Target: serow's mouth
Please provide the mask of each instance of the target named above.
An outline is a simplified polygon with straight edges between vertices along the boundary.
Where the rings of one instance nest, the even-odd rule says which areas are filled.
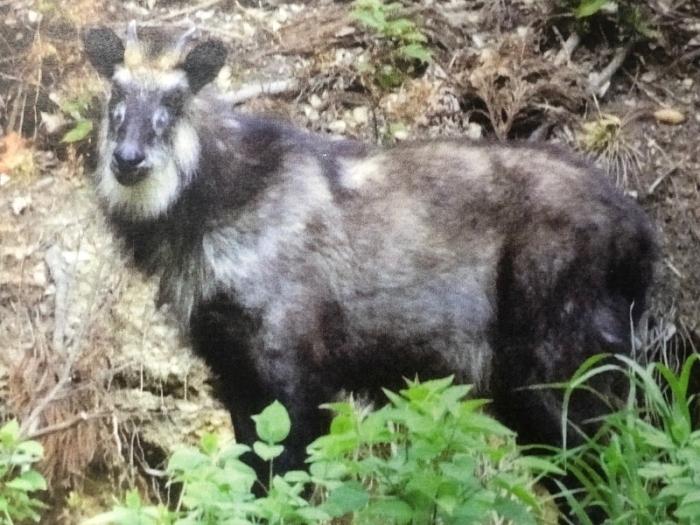
[[[142,167],[138,167],[126,170],[121,170],[112,162],[112,170],[118,183],[124,186],[132,186],[144,180],[148,174],[148,168]]]

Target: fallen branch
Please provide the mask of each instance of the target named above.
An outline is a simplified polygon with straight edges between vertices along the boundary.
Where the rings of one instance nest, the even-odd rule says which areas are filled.
[[[652,195],[660,184],[669,176],[677,170],[679,166],[678,165],[674,165],[662,174],[648,187],[647,191],[647,195]]]
[[[103,418],[112,415],[108,412],[101,412],[90,414],[81,411],[79,414],[68,420],[56,424],[50,425],[29,433],[26,436],[27,439],[36,439],[58,432],[66,430],[76,426],[80,423],[95,419]]]
[[[686,52],[682,55],[670,63],[665,69],[670,70],[677,66],[681,63],[686,63],[691,62],[700,57],[700,48]]]
[[[55,303],[54,326],[52,344],[54,351],[61,352],[64,350],[64,337],[67,318],[68,307],[67,303],[68,295],[68,275],[66,269],[66,263],[58,246],[54,244],[46,253],[45,260],[52,278],[55,284]]]
[[[202,2],[194,5],[188,6],[178,10],[170,12],[159,17],[157,19],[161,22],[179,17],[183,15],[188,15],[193,12],[200,10],[209,8],[213,6],[222,2],[224,0],[206,0]]]
[[[539,142],[545,139],[548,132],[552,128],[553,124],[550,122],[545,121],[536,128],[528,137],[528,142]]]
[[[27,436],[41,431],[35,429],[41,415],[48,406],[57,399],[62,390],[72,381],[73,368],[81,353],[80,344],[88,328],[89,320],[89,315],[82,324],[74,344],[70,346],[55,384],[35,405],[29,414],[22,422],[20,430],[22,436]],[[60,275],[59,267],[67,274],[64,266],[65,262],[58,247],[54,246],[47,251],[46,259],[52,272],[56,270],[56,275]],[[93,294],[90,304],[95,305],[98,284],[101,278],[103,268],[101,264],[96,273]],[[59,306],[67,308],[67,305],[58,305],[59,286],[56,280],[57,305],[55,314],[57,326],[59,326]],[[63,346],[63,337],[65,326],[65,317],[59,334],[54,333],[54,338],[60,337],[59,343]],[[60,315],[67,315],[67,310]],[[67,294],[63,300],[67,302]],[[55,266],[51,269],[51,264]],[[67,282],[66,278],[63,282]]]
[[[299,87],[298,81],[294,79],[281,80],[268,82],[260,82],[245,84],[235,91],[231,93],[227,94],[226,98],[234,104],[240,104],[246,101],[257,97],[261,95],[277,95],[296,91]]]
[[[581,37],[578,33],[574,32],[564,41],[561,49],[556,56],[553,63],[557,66],[560,66],[564,64],[569,62],[574,51],[580,43]]]
[[[589,88],[593,94],[601,97],[605,94],[609,87],[611,79],[623,64],[634,46],[636,42],[632,40],[623,47],[618,49],[609,64],[599,73],[593,73],[589,75]]]

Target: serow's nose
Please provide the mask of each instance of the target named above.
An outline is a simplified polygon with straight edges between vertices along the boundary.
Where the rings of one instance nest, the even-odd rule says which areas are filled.
[[[145,159],[144,151],[134,148],[118,148],[114,151],[113,158],[113,166],[118,182],[124,185],[132,185],[142,179],[145,171],[139,167]]]

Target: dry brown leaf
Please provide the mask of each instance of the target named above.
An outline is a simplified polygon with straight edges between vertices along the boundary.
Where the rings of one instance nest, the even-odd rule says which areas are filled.
[[[683,113],[676,109],[670,108],[663,108],[654,112],[654,116],[658,122],[665,124],[673,125],[677,125],[683,123],[686,117]]]
[[[10,173],[30,160],[32,155],[30,150],[27,146],[26,141],[17,132],[11,132],[1,139],[0,146],[0,172]]]

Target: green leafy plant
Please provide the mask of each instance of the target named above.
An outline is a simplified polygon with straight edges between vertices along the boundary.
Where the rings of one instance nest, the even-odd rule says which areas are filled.
[[[61,142],[68,143],[74,143],[79,142],[87,138],[92,131],[94,125],[92,120],[86,116],[89,113],[92,101],[92,96],[88,94],[62,102],[60,105],[60,111],[71,120],[71,127],[62,137]]]
[[[376,36],[384,45],[375,59],[376,63],[364,65],[373,75],[382,87],[395,87],[401,84],[407,75],[414,71],[414,63],[428,63],[431,59],[431,51],[426,47],[427,39],[414,22],[407,18],[400,16],[401,3],[394,3],[386,4],[381,0],[354,0],[351,16],[363,26],[374,31]]]
[[[617,362],[591,368],[585,375],[614,371],[629,375],[630,389],[624,408],[607,416],[600,431],[578,448],[560,452],[561,465],[580,482],[584,490],[578,496],[562,488],[562,492],[580,523],[591,524],[586,512],[595,508],[609,519],[610,523],[661,524],[700,524],[700,430],[693,428],[693,408],[697,409],[696,401],[689,391],[692,369],[699,356],[692,355],[677,374],[662,363],[654,363],[643,366],[624,356],[616,356]]]
[[[254,472],[241,461],[241,455],[250,451],[249,447],[233,443],[220,443],[216,436],[206,435],[198,448],[183,448],[172,454],[167,467],[170,482],[181,485],[180,497],[174,509],[143,504],[137,493],[128,493],[123,503],[88,521],[89,525],[112,523],[119,525],[252,524],[294,524],[343,523],[436,524],[501,523],[534,524],[543,507],[533,488],[535,478],[532,473],[558,472],[554,465],[542,459],[520,456],[511,432],[481,411],[486,401],[467,398],[470,388],[466,386],[452,386],[450,378],[423,383],[412,382],[398,394],[386,391],[390,403],[376,412],[349,402],[327,405],[335,413],[329,434],[320,438],[309,447],[309,472],[294,471],[274,476],[274,460],[284,451],[282,443],[291,429],[288,414],[281,404],[275,402],[254,418],[259,439],[251,450],[270,465],[270,481],[265,496],[256,498],[252,490],[256,480]],[[303,497],[313,490],[312,498]]]
[[[326,514],[314,508],[301,495],[310,479],[306,472],[289,472],[282,476],[273,476],[266,497],[256,498],[253,493],[253,486],[257,482],[255,472],[239,458],[250,451],[249,447],[231,442],[221,443],[216,435],[208,434],[201,439],[199,447],[183,447],[173,453],[169,460],[167,468],[170,484],[180,485],[180,497],[174,509],[170,510],[163,506],[144,505],[136,491],[128,493],[123,503],[117,505],[110,511],[99,515],[87,521],[86,525],[114,524],[119,525],[139,525],[234,524],[239,525],[264,523],[297,524],[318,523],[328,518]],[[282,405],[275,402],[254,418],[257,432],[261,440],[254,443],[253,449],[261,458],[272,463],[284,451],[280,443],[289,433],[289,416]]]
[[[23,439],[17,421],[12,419],[0,428],[0,524],[9,524],[18,523],[28,520],[37,522],[40,518],[40,512],[44,507],[43,503],[35,497],[35,493],[46,489],[46,483],[42,475],[33,469],[32,465],[41,459],[43,455],[43,448],[38,442]]]
[[[589,19],[596,16],[604,16],[612,19],[627,37],[653,39],[658,38],[659,34],[652,26],[649,18],[639,3],[632,0],[622,0],[618,1],[606,0],[563,0],[564,7],[573,14],[585,32],[587,28]]]
[[[329,434],[318,439],[310,448],[311,474],[315,483],[327,489],[327,499],[321,507],[334,517],[353,512],[356,523],[438,523],[445,524],[486,523],[490,520],[506,519],[519,524],[535,523],[542,509],[540,500],[535,496],[531,471],[552,472],[557,469],[542,459],[520,455],[514,441],[514,434],[481,410],[487,401],[467,398],[471,387],[451,385],[451,378],[424,382],[412,382],[398,394],[385,390],[391,404],[375,411],[362,410],[350,403],[337,403],[327,406],[336,412]]]

